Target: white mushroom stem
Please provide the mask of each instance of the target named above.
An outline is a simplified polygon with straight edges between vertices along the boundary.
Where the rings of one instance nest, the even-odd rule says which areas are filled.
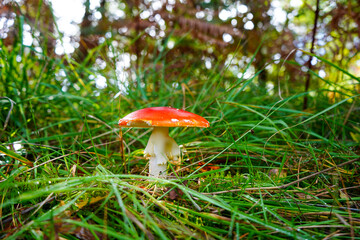
[[[180,151],[179,147],[173,138],[169,137],[169,127],[154,127],[153,131],[150,137],[147,145],[144,151],[145,157],[149,158],[149,176],[165,178],[166,176],[167,164],[168,160],[177,160],[180,155]]]

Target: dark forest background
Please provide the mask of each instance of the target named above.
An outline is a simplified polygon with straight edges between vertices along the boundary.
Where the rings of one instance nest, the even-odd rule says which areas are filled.
[[[278,84],[284,94],[323,87],[325,81],[340,82],[348,87],[351,82],[346,81],[341,73],[303,51],[310,52],[331,62],[355,75],[359,74],[360,25],[360,5],[358,1],[297,1],[293,0],[275,1],[260,0],[256,1],[143,1],[83,0],[83,14],[77,33],[69,36],[60,31],[56,23],[57,18],[53,14],[51,1],[24,0],[3,2],[0,11],[0,18],[3,27],[0,32],[3,47],[11,46],[28,32],[32,37],[31,46],[47,56],[66,60],[71,59],[85,67],[90,67],[107,79],[108,84],[126,83],[137,81],[133,73],[140,70],[156,69],[167,82],[181,83],[186,79],[190,79],[189,85],[195,85],[200,81],[205,81],[212,71],[223,72],[226,76],[224,85],[231,84],[233,78],[248,78],[258,72],[255,82],[261,94],[278,94]],[[68,52],[68,56],[64,58],[64,51],[59,50],[63,36],[76,50]],[[325,80],[314,80],[307,73],[309,68]],[[96,81],[87,72],[81,73],[83,81]],[[189,67],[202,66],[202,71],[184,71]],[[335,97],[329,84],[329,99]],[[72,84],[74,80],[68,79],[61,84]],[[150,88],[157,89],[156,84]]]

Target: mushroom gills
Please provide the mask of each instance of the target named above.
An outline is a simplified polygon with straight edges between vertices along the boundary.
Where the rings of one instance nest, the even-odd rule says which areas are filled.
[[[156,177],[166,177],[167,164],[168,160],[177,160],[180,155],[180,151],[179,147],[173,138],[169,137],[169,127],[154,127],[153,131],[150,137],[147,145],[144,151],[145,157],[149,158],[149,176]]]

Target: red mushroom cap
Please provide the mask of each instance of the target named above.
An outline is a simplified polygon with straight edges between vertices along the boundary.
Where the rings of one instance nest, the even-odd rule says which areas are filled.
[[[138,110],[127,115],[123,118],[119,120],[119,125],[123,127],[151,127],[155,126],[172,127],[209,127],[209,122],[202,117],[193,113],[182,110],[169,107],[152,107]]]

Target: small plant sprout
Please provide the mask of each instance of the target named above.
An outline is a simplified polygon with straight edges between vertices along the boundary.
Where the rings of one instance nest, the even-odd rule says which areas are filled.
[[[209,122],[201,116],[182,110],[169,107],[153,107],[134,111],[118,121],[121,127],[147,127],[145,128],[153,127],[153,131],[150,137],[147,145],[144,151],[145,157],[149,159],[149,176],[160,178],[166,178],[167,174],[167,164],[168,160],[177,160],[180,156],[180,149],[174,139],[169,136],[169,127],[209,127]]]

